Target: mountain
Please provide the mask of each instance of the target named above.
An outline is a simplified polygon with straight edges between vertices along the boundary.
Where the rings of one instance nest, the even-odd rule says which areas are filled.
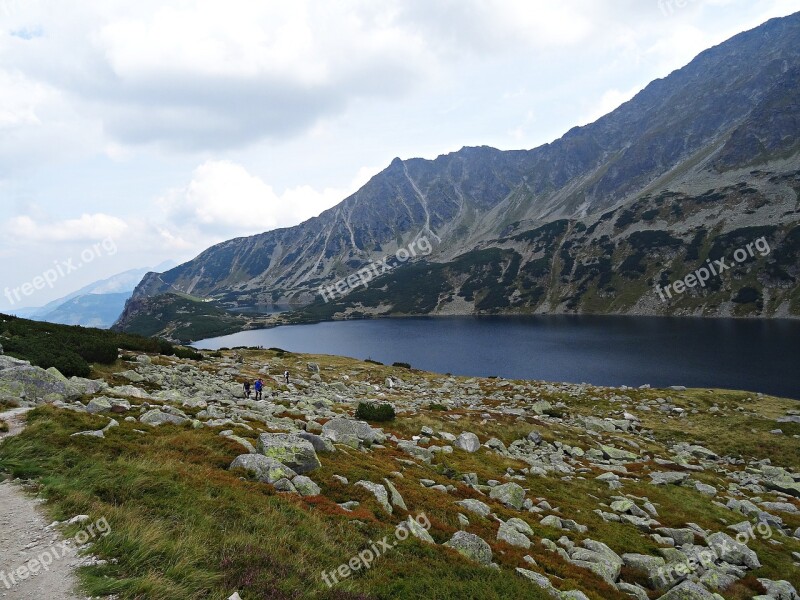
[[[430,160],[398,158],[345,201],[300,225],[228,241],[209,248],[193,260],[160,274],[148,274],[136,289],[117,326],[124,328],[131,318],[150,312],[148,299],[165,293],[214,300],[229,309],[258,309],[284,303],[305,311],[298,314],[326,318],[372,314],[519,312],[573,312],[785,316],[799,316],[797,232],[800,165],[800,15],[773,20],[701,53],[687,66],[651,83],[631,100],[590,125],[574,128],[556,141],[531,150],[502,151],[486,147],[468,148]],[[738,266],[706,288],[663,303],[654,295],[655,283],[669,284],[700,267],[712,253],[731,252],[763,235],[770,248],[768,255]],[[435,247],[430,255],[385,275],[366,289],[349,294],[334,311],[318,297],[318,286],[332,283],[424,237]],[[424,299],[416,303],[408,292]]]
[[[65,296],[52,301],[41,307],[22,308],[12,311],[17,316],[37,320],[70,325],[80,325],[89,327],[110,328],[122,312],[126,301],[145,275],[150,272],[169,269],[175,266],[174,261],[164,261],[154,268],[146,268],[132,269],[92,283]]]
[[[37,320],[68,325],[81,325],[87,327],[110,328],[121,314],[131,293],[127,292],[97,294],[93,293],[81,295],[66,301],[52,311],[41,316]]]

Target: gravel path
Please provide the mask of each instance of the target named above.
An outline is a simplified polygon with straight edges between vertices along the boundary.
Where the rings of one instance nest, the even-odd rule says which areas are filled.
[[[0,598],[4,600],[76,600],[83,597],[73,593],[78,581],[74,574],[75,552],[73,542],[66,547],[58,529],[50,527],[38,500],[25,493],[19,486],[6,481],[0,484]],[[0,413],[0,417],[11,425],[9,433],[0,433],[0,439],[18,434],[24,427],[24,413],[31,409],[17,409]],[[48,562],[46,570],[41,566]]]

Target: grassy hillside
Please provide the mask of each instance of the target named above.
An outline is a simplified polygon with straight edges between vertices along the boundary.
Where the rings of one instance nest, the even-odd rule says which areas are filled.
[[[127,380],[120,374],[134,368],[144,376],[149,398],[130,397],[129,415],[89,414],[43,406],[30,413],[27,431],[0,444],[0,471],[32,481],[54,518],[64,520],[78,514],[106,517],[112,529],[90,551],[108,563],[80,571],[88,595],[132,599],[220,599],[238,591],[244,600],[314,598],[345,600],[404,598],[461,599],[548,598],[544,591],[514,571],[518,566],[546,576],[559,590],[580,590],[591,600],[628,600],[628,596],[597,574],[550,550],[548,544],[580,545],[589,539],[605,543],[616,552],[655,555],[667,549],[636,522],[607,518],[620,498],[653,505],[660,528],[685,528],[689,522],[706,531],[720,531],[749,517],[724,506],[727,498],[790,503],[800,509],[800,500],[749,484],[747,479],[781,466],[796,472],[800,466],[800,424],[775,420],[797,408],[794,401],[721,390],[638,390],[447,376],[338,357],[302,355],[276,350],[235,349],[193,364],[175,357],[151,356],[151,363],[119,361],[98,371],[113,386]],[[335,452],[319,453],[322,467],[308,473],[321,490],[311,495],[286,494],[228,467],[262,431],[283,431],[322,425],[333,417],[355,414],[358,402],[379,396],[396,407],[396,419],[374,425],[395,438],[363,449],[337,443]],[[800,552],[800,539],[776,533],[770,539],[757,538],[747,544],[757,552],[762,566],[718,591],[727,600],[743,600],[764,591],[756,577],[786,579],[800,587],[790,552]],[[330,589],[321,577],[393,532],[400,520],[425,513],[435,545],[410,538]],[[490,544],[496,568],[481,567],[442,545],[460,528],[479,536]],[[264,403],[209,392],[208,382],[230,382],[262,376],[267,369]],[[356,481],[384,482],[391,479],[408,507],[389,514]],[[491,482],[519,482],[525,489],[533,510],[516,510],[490,497]],[[522,519],[532,530],[530,548],[524,549],[498,539],[498,520]],[[432,452],[462,431],[474,432],[482,444],[476,451]],[[183,424],[153,427],[138,420],[153,407],[187,416]],[[690,473],[692,485],[651,486],[649,474],[664,471]],[[540,433],[536,460],[506,453],[533,431]],[[408,440],[420,435],[419,448],[433,453],[430,463],[404,451],[394,440]],[[465,499],[481,500],[491,508],[493,516],[481,517],[454,504]],[[552,516],[574,520],[587,530],[561,530],[542,520]],[[621,578],[643,584],[652,599],[660,596],[636,570],[624,567]],[[626,449],[630,456],[624,461],[603,461],[600,447]],[[100,439],[72,434],[106,427],[110,416],[120,421]],[[780,512],[784,530],[800,528],[800,512]],[[617,429],[623,411],[635,413],[636,423],[624,430]],[[684,453],[682,444],[702,445],[702,459]],[[533,464],[549,467],[551,458],[555,470],[535,474]],[[714,498],[694,487],[701,483],[716,490]],[[293,374],[291,387],[280,381],[284,369]],[[608,473],[619,474],[617,487],[607,483]],[[346,511],[343,502],[360,503]]]
[[[24,319],[8,315],[0,314],[0,343],[5,353],[18,358],[23,359],[43,368],[56,367],[64,376],[89,376],[91,363],[112,364],[117,360],[119,348],[133,351],[152,352],[171,355],[178,353],[187,356],[195,354],[186,349],[177,348],[172,344],[163,340],[101,329],[62,325]]]

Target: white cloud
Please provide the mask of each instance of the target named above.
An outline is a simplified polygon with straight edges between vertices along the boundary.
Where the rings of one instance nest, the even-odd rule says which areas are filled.
[[[235,236],[257,234],[280,227],[293,226],[324,211],[338,203],[365,183],[374,170],[370,168],[362,168],[346,189],[329,187],[319,190],[307,185],[296,186],[279,192],[241,165],[227,160],[209,160],[198,166],[194,171],[190,182],[185,186],[169,190],[155,201],[159,215],[157,229],[164,242],[178,248],[194,248],[198,251],[210,244]]]
[[[603,116],[614,110],[624,103],[633,98],[642,88],[639,86],[635,86],[627,90],[610,89],[604,92],[599,100],[590,110],[585,117],[578,121],[579,125],[591,123]]]
[[[97,213],[95,214],[84,214],[77,218],[61,220],[39,219],[26,215],[14,217],[7,221],[5,225],[6,234],[19,242],[88,242],[102,240],[108,238],[117,238],[124,234],[128,226],[122,219],[107,214]]]

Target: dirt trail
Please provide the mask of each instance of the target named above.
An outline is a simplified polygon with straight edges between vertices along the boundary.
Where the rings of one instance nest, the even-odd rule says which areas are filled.
[[[48,528],[49,522],[40,507],[40,501],[28,495],[17,485],[5,481],[0,484],[0,597],[4,600],[76,600],[84,597],[74,594],[77,582],[74,572],[75,555],[73,543],[63,546],[64,539],[56,528]],[[0,445],[3,438],[17,435],[24,427],[24,415],[29,409],[16,409],[0,413],[0,418],[10,424],[10,432],[0,434]],[[43,563],[49,563],[46,569],[42,568]]]

